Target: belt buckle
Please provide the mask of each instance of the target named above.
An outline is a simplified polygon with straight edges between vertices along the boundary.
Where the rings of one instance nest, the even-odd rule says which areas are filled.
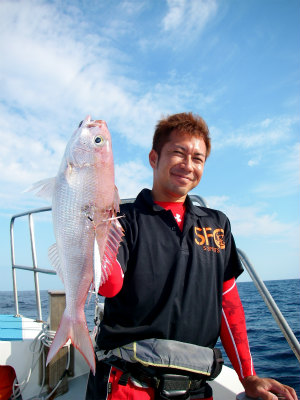
[[[190,387],[190,379],[188,376],[171,374],[163,374],[160,378],[159,389],[162,395],[166,396],[168,399],[168,397],[173,398],[184,396],[186,394]]]

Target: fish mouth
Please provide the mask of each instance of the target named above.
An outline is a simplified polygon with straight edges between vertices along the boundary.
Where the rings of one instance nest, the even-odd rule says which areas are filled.
[[[86,127],[100,127],[104,124],[106,124],[105,121],[101,120],[92,120],[94,121],[89,121],[91,122],[87,123]]]

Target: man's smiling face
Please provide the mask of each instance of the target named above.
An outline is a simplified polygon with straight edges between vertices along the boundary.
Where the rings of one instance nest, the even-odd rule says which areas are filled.
[[[149,155],[150,164],[154,170],[153,181],[153,187],[152,192],[154,200],[159,201],[175,201],[177,202],[184,201],[188,192],[197,186],[201,179],[203,172],[206,156],[206,146],[204,140],[199,136],[193,136],[187,133],[175,131],[170,134],[169,139],[162,148],[159,157],[156,151],[152,149]]]

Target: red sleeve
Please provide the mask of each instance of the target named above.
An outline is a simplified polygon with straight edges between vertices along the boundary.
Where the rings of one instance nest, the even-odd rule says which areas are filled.
[[[118,294],[121,289],[123,285],[123,279],[124,275],[121,267],[118,261],[115,259],[111,266],[111,272],[107,279],[100,287],[98,292],[101,296],[108,297],[113,297]]]
[[[233,277],[232,279],[225,281],[223,286],[222,313],[221,331],[220,336],[223,346],[232,364],[240,379],[240,380],[248,376],[255,375],[255,371],[253,365],[248,341],[247,334],[244,310],[240,299],[235,280]]]

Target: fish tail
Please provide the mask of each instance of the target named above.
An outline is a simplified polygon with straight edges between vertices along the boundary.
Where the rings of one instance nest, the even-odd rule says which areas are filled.
[[[94,350],[93,346],[86,323],[86,320],[84,314],[79,317],[79,316],[75,319],[69,317],[65,310],[58,329],[56,333],[53,341],[49,350],[47,358],[46,365],[50,364],[49,363],[58,352],[67,342],[70,339],[74,347],[77,348],[82,355],[85,359],[93,373],[95,376],[95,357]]]

